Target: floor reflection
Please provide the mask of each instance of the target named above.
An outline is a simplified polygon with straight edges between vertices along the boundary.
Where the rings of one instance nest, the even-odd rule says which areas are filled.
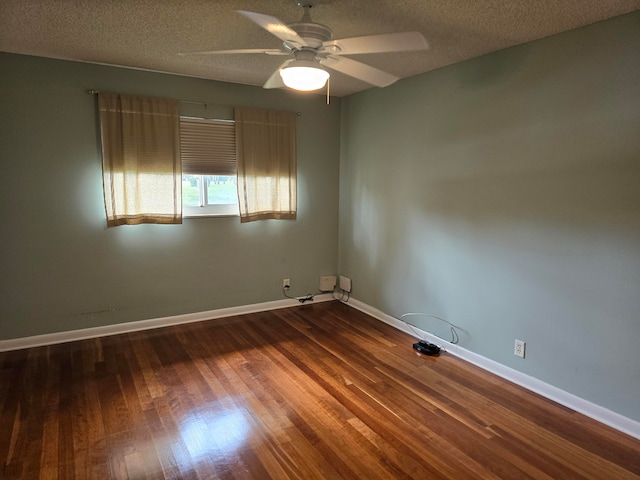
[[[189,417],[181,423],[180,432],[184,443],[188,450],[192,460],[197,461],[207,454],[231,454],[244,445],[250,431],[250,426],[246,412],[239,408],[224,408],[214,407],[202,410],[195,415]]]

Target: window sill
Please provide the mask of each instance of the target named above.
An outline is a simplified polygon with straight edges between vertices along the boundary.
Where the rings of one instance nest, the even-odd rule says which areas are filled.
[[[239,216],[239,208],[238,204],[212,204],[202,207],[183,205],[182,214],[183,218],[215,217],[220,217]]]

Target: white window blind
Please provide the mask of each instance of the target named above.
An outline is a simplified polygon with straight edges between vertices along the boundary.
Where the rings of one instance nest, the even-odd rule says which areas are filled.
[[[233,121],[216,120],[185,117],[180,118],[180,134],[182,169],[183,174],[212,175],[236,175],[236,152],[235,125]]]

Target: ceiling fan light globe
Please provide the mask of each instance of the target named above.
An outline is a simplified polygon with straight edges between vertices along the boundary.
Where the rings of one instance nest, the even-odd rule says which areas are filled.
[[[301,65],[295,62],[290,66],[285,67],[280,72],[283,82],[287,87],[297,90],[304,91],[311,91],[320,89],[325,85],[330,75],[327,71],[312,65]]]

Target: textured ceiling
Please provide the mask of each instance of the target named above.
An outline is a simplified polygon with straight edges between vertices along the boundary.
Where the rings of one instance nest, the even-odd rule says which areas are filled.
[[[286,57],[261,55],[178,56],[179,52],[250,48],[280,48],[279,40],[234,11],[249,10],[274,16],[287,23],[298,21],[303,13],[294,0],[74,0],[0,0],[0,51],[145,69],[243,84],[262,85]],[[330,26],[336,38],[419,30],[429,42],[431,49],[419,52],[358,55],[353,58],[404,78],[468,59],[640,9],[640,0],[325,0],[311,11],[313,21]],[[375,87],[332,71],[331,95],[342,96]]]

